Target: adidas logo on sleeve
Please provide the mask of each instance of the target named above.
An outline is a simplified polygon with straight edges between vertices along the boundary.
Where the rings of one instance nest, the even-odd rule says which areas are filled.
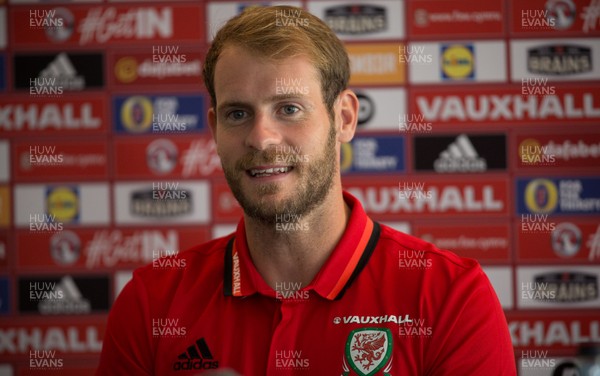
[[[213,356],[204,338],[200,338],[195,343],[190,346],[182,353],[178,356],[178,360],[174,362],[173,367],[174,372],[175,371],[202,370],[217,369],[219,365],[217,360],[214,360]]]

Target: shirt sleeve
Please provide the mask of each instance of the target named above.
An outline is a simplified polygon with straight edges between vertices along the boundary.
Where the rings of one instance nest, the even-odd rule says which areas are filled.
[[[427,375],[433,376],[452,375],[462,375],[511,376],[516,375],[515,357],[507,322],[499,301],[489,280],[477,263],[476,267],[472,268],[461,274],[449,288],[447,297],[441,307],[436,319],[437,324],[432,328],[433,334],[429,349],[426,353]]]
[[[96,372],[97,376],[113,375],[142,376],[153,375],[153,358],[151,346],[152,341],[148,327],[149,319],[148,294],[140,278],[134,272],[134,277],[123,289],[117,298],[109,314],[106,332],[104,337],[99,366]]]

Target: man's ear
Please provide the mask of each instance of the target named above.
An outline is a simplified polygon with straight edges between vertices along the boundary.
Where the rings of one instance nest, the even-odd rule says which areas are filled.
[[[217,125],[216,114],[214,108],[215,107],[210,107],[207,113],[207,117],[208,125],[211,131],[213,138],[216,144],[217,138]]]
[[[356,130],[358,118],[359,102],[357,97],[353,91],[346,89],[339,94],[338,100],[341,122],[338,133],[338,141],[342,143],[346,143],[352,140]]]

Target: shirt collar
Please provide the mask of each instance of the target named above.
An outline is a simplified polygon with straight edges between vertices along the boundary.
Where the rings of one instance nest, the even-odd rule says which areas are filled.
[[[365,266],[377,244],[380,232],[379,224],[371,220],[366,214],[359,201],[353,196],[344,191],[344,199],[351,209],[350,217],[344,233],[328,259],[313,280],[305,289],[314,291],[324,298],[331,300],[336,300],[341,298],[347,289]],[[266,283],[253,264],[247,245],[244,222],[243,217],[239,223],[234,236],[228,242],[225,254],[224,283],[224,295],[229,296],[241,297],[259,293],[270,296],[275,296],[274,290]]]

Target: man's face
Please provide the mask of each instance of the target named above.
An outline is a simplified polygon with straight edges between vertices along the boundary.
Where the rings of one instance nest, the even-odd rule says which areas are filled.
[[[267,223],[275,223],[278,215],[298,215],[302,217],[324,201],[332,186],[335,177],[339,174],[338,161],[339,147],[336,142],[336,131],[323,102],[318,73],[306,57],[295,57],[273,62],[254,55],[239,47],[227,47],[222,53],[216,66],[215,79],[216,108],[209,110],[209,120],[228,183],[247,215]]]

